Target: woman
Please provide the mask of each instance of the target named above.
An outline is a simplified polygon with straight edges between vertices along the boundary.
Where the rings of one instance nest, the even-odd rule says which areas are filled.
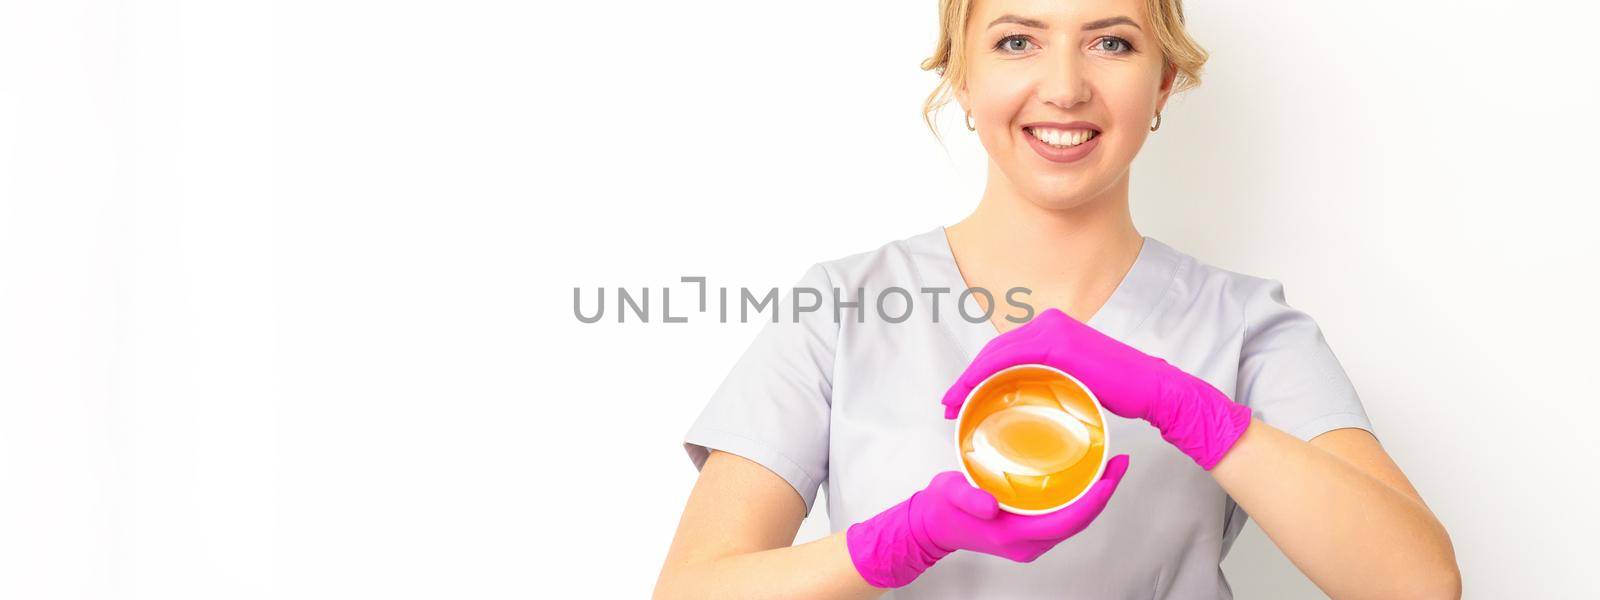
[[[1128,206],[1129,168],[1172,91],[1193,84],[1206,55],[1183,31],[1180,0],[942,0],[942,41],[924,67],[942,74],[924,117],[953,96],[991,159],[984,197],[966,220],[810,268],[797,287],[845,292],[831,309],[791,313],[765,327],[708,404],[684,441],[700,472],[657,585],[657,597],[805,598],[932,598],[1191,598],[1232,597],[1219,565],[1248,515],[1317,586],[1335,597],[1460,597],[1460,580],[1449,536],[1377,441],[1351,383],[1311,317],[1286,305],[1280,283],[1209,266],[1135,230]],[[1057,514],[1024,516],[996,511],[994,498],[958,477],[950,419],[973,384],[1000,367],[1042,361],[1081,375],[1116,418],[1109,425],[1118,455],[1088,496]],[[833,535],[809,543],[789,546],[824,483]],[[981,294],[953,295],[966,288],[1027,289],[1025,315]],[[910,290],[916,301],[874,306],[877,290]]]

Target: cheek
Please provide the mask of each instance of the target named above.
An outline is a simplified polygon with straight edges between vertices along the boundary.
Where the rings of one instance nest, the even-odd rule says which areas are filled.
[[[983,76],[969,79],[968,87],[973,103],[974,117],[981,122],[989,125],[993,128],[1003,128],[1016,118],[1030,97],[1031,91],[1031,82],[1024,72],[1007,72],[1004,68],[987,70]]]
[[[1137,154],[1150,133],[1148,128],[1153,120],[1159,86],[1139,77],[1129,76],[1108,81],[1100,88],[1102,104],[1108,114],[1109,122],[1104,124],[1111,135],[1106,136],[1105,149],[1114,162],[1132,161],[1133,155]]]
[[[1111,80],[1102,90],[1103,100],[1118,126],[1132,126],[1143,122],[1147,123],[1153,117],[1159,92],[1159,84],[1150,81],[1143,77],[1120,77]]]

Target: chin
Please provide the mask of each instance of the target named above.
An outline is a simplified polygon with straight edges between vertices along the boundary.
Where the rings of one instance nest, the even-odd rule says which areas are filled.
[[[1091,202],[1100,197],[1108,186],[1102,177],[1086,177],[1082,174],[1054,174],[1050,175],[1036,174],[1030,178],[1023,194],[1032,203],[1043,208],[1058,210],[1075,208]]]
[[[1041,208],[1052,210],[1065,210],[1076,209],[1093,201],[1095,195],[1074,189],[1067,189],[1047,187],[1041,187],[1026,195],[1030,202]]]

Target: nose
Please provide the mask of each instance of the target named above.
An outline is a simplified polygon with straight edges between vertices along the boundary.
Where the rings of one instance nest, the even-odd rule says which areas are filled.
[[[1092,95],[1091,87],[1086,79],[1078,52],[1069,44],[1057,46],[1064,49],[1052,53],[1048,60],[1041,61],[1041,67],[1045,72],[1041,74],[1037,92],[1039,99],[1045,103],[1054,105],[1062,109],[1068,109],[1090,100]]]

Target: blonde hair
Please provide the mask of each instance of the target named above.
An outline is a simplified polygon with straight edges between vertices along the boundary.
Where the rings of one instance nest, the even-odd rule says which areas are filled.
[[[933,55],[921,63],[921,69],[934,71],[940,75],[940,81],[923,103],[923,119],[936,137],[940,137],[933,116],[938,109],[952,100],[954,91],[964,85],[966,76],[965,51],[965,30],[974,0],[940,0],[940,38]],[[1209,55],[1186,31],[1181,0],[1145,0],[1147,14],[1167,64],[1177,71],[1172,91],[1183,91],[1199,84],[1201,70]]]

